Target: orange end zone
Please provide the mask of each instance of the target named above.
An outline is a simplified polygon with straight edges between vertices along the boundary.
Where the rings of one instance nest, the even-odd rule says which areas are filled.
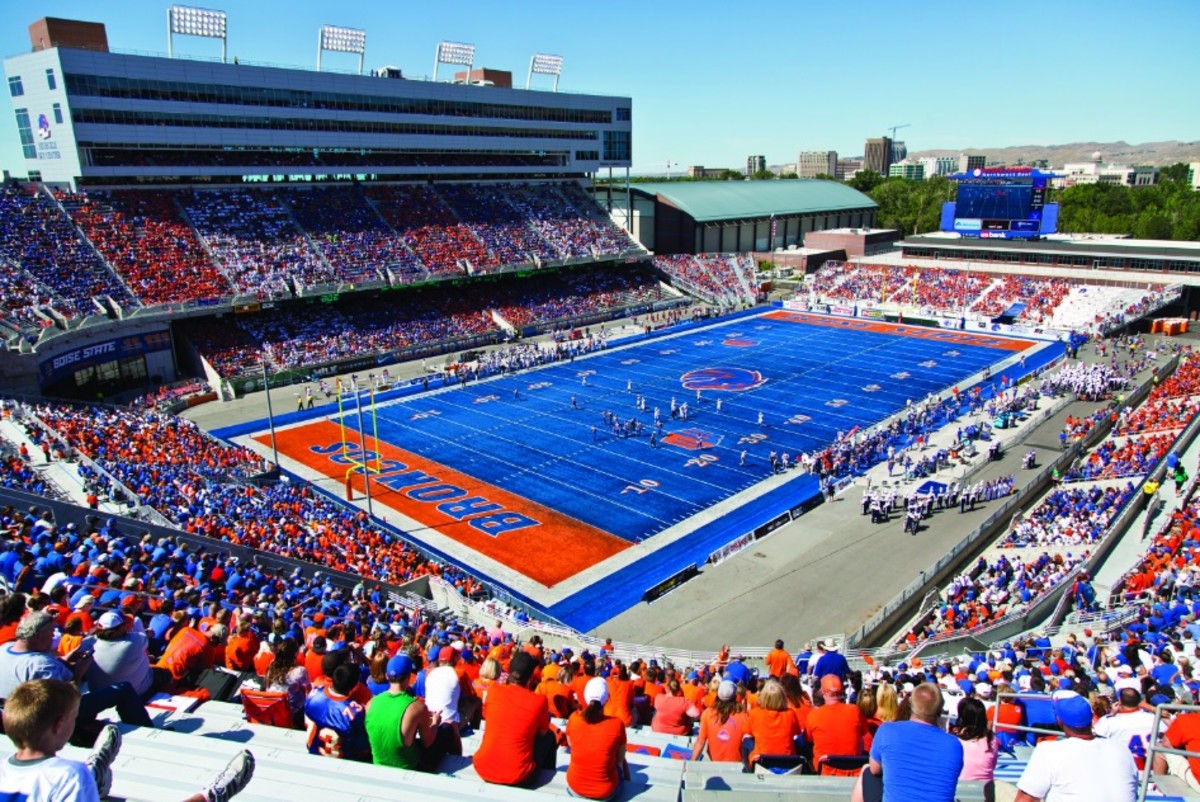
[[[1031,341],[1011,339],[992,335],[980,335],[946,329],[920,327],[859,318],[837,318],[792,311],[781,310],[768,313],[763,316],[768,319],[836,328],[873,332],[913,338],[934,340],[949,343],[982,347],[1011,351],[1022,351],[1034,345]]]
[[[550,587],[630,547],[630,543],[577,520],[382,441],[377,446],[382,471],[370,474],[373,503],[382,505],[472,549],[545,586]],[[329,421],[320,421],[276,433],[279,452],[342,484],[361,453],[357,443],[349,443],[349,458],[343,454],[341,427]],[[350,478],[357,493],[365,493],[361,474],[356,473]],[[254,440],[269,446],[270,435],[257,435]]]

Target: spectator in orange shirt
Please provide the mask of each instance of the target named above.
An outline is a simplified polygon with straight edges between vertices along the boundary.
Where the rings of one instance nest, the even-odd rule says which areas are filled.
[[[749,734],[748,718],[737,698],[737,685],[727,680],[719,684],[715,706],[704,710],[700,718],[699,733],[693,748],[692,759],[697,761],[703,755],[715,762],[743,762],[742,739]]]
[[[575,674],[575,665],[570,664],[563,666],[546,666],[543,670],[543,679],[538,688],[538,692],[547,697],[550,715],[560,718],[568,718],[576,708],[571,687]]]
[[[830,673],[821,679],[820,688],[824,704],[810,712],[808,719],[807,739],[813,744],[813,764],[815,768],[821,758],[827,755],[864,755],[864,739],[867,733],[866,719],[859,708],[844,701],[844,687],[840,678]],[[821,773],[832,773],[831,769]]]
[[[615,661],[607,680],[609,696],[604,708],[604,715],[616,717],[627,727],[634,726],[634,699],[633,684],[629,677],[627,667],[620,661]]]
[[[808,715],[814,709],[810,698],[800,683],[798,674],[786,674],[779,680],[788,699],[789,706],[795,717],[802,733],[806,732]]]
[[[549,711],[546,697],[532,692],[536,662],[528,653],[518,652],[510,660],[508,684],[494,686],[489,692],[483,715],[488,725],[484,729],[482,742],[472,759],[475,771],[485,782],[513,786],[526,784],[539,768],[551,770],[555,768],[557,744],[549,725]]]
[[[691,735],[693,720],[699,718],[700,710],[686,698],[677,679],[673,677],[668,683],[665,691],[654,698],[654,717],[651,723],[651,729],[655,732],[678,735]]]
[[[801,732],[797,721],[788,704],[787,697],[781,684],[776,679],[768,679],[758,693],[757,706],[749,711],[748,729],[755,742],[747,758],[747,766],[752,768],[761,755],[792,755],[796,753],[795,739]]]
[[[186,611],[180,610],[172,615],[178,628],[159,661],[158,667],[167,669],[171,674],[175,687],[179,689],[194,688],[197,679],[202,672],[212,666],[212,648],[208,637],[190,624],[192,620]]]
[[[91,633],[94,628],[94,622],[90,614],[94,606],[96,600],[92,595],[86,594],[79,599],[74,608],[73,614],[80,616],[83,622],[83,633],[86,635]]]
[[[568,788],[574,795],[588,799],[601,800],[611,799],[617,794],[622,779],[628,780],[630,775],[625,753],[627,740],[624,724],[617,718],[605,715],[604,708],[609,699],[609,686],[602,678],[592,678],[585,687],[584,695],[587,706],[570,717],[566,729],[566,737],[571,752],[567,775]]]
[[[324,656],[327,650],[327,644],[324,636],[317,636],[313,640],[304,657],[304,664],[309,676],[310,683],[315,683],[318,679],[324,675],[321,665]]]
[[[788,674],[799,674],[790,654],[784,648],[784,640],[775,640],[774,648],[766,656],[764,660],[770,676],[778,679]]]
[[[246,617],[237,623],[237,629],[234,636],[230,638],[225,648],[225,667],[235,671],[256,671],[254,660],[259,650],[260,641],[253,629],[251,621]]]

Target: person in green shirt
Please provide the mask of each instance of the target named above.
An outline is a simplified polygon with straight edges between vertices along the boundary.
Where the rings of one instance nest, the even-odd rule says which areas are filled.
[[[390,688],[373,698],[368,706],[365,724],[374,763],[403,769],[434,772],[444,753],[435,743],[437,723],[422,700],[412,694],[411,685],[415,670],[414,662],[405,654],[399,653],[388,661],[385,671]]]

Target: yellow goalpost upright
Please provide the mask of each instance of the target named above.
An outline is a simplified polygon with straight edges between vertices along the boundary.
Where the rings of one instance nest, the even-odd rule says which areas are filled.
[[[360,469],[364,475],[364,484],[368,501],[370,498],[369,473],[373,472],[377,474],[381,472],[381,456],[378,451],[378,429],[374,387],[370,388],[370,400],[369,407],[372,424],[373,439],[375,446],[372,460],[362,459],[367,453],[365,440],[366,434],[363,427],[361,396],[356,385],[351,385],[355,394],[360,427],[360,442],[355,445],[358,451],[358,459],[353,458],[351,444],[347,437],[345,422],[345,412],[343,405],[343,387],[340,377],[336,382],[338,401],[338,418],[341,440],[341,454],[350,466],[345,473],[345,488],[347,501],[353,501],[353,489],[351,475],[356,469]]]

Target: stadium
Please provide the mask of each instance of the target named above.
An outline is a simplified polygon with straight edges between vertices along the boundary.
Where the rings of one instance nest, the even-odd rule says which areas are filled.
[[[786,287],[770,284],[751,254],[800,247],[812,231],[870,238],[877,204],[851,187],[827,181],[632,183],[632,98],[557,92],[562,58],[535,53],[524,90],[505,71],[475,69],[473,46],[442,41],[436,65],[466,68],[450,81],[362,71],[363,31],[325,26],[318,51],[358,54],[359,74],[110,51],[104,24],[47,18],[30,25],[30,51],[4,61],[28,178],[0,186],[0,527],[0,633],[0,697],[19,758],[44,734],[26,722],[40,680],[82,680],[83,695],[56,748],[110,799],[288,799],[303,784],[334,800],[385,798],[399,779],[406,797],[718,799],[766,792],[816,800],[852,798],[906,748],[904,722],[931,723],[990,755],[989,771],[941,777],[950,799],[993,800],[1005,784],[1032,798],[1045,738],[1112,740],[1106,764],[1148,799],[1196,799],[1188,729],[1196,702],[1195,487],[1200,371],[1187,330],[1197,249],[1191,244],[1064,237],[1045,189],[1049,174],[1017,168],[963,174],[938,233],[908,237],[890,252],[831,261]],[[179,6],[168,9],[168,35],[226,39],[225,13]],[[888,767],[882,793],[922,779]],[[554,90],[529,89],[535,75],[554,78]],[[497,745],[520,736],[526,756]]]

